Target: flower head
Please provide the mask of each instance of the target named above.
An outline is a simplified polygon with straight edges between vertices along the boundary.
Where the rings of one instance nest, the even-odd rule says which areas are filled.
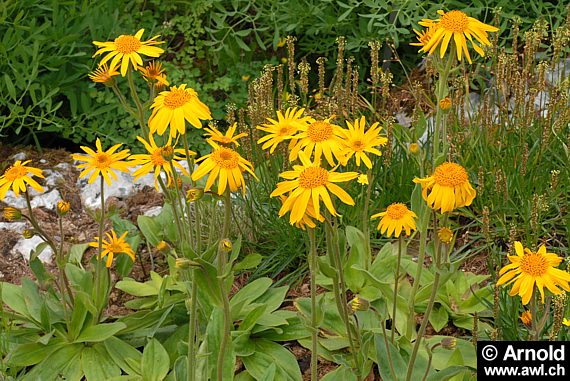
[[[282,111],[277,111],[277,120],[266,118],[270,122],[257,127],[257,129],[268,133],[257,141],[258,144],[262,144],[262,149],[270,148],[270,153],[273,153],[278,144],[286,140],[290,140],[292,144],[296,143],[296,140],[291,140],[295,134],[302,128],[311,122],[312,118],[308,116],[303,116],[304,108],[299,109],[295,108],[288,108],[283,115]]]
[[[155,142],[152,133],[148,142],[140,137],[136,137],[144,146],[148,153],[146,154],[135,154],[130,157],[136,165],[142,166],[132,173],[135,181],[154,170],[155,184],[156,189],[158,190],[158,179],[161,172],[165,172],[167,179],[167,185],[170,185],[173,179],[173,172],[177,167],[185,176],[190,176],[186,169],[176,160],[185,160],[185,151],[182,149],[174,149],[171,145],[171,139],[169,136],[167,143],[163,146],[158,147]],[[169,156],[172,160],[166,160]],[[191,150],[189,154],[194,154]]]
[[[409,152],[414,155],[419,153],[420,149],[420,148],[418,143],[411,143],[409,146]]]
[[[445,97],[439,101],[439,106],[441,110],[446,111],[450,109],[452,105],[452,102],[450,98],[449,97]]]
[[[544,245],[540,246],[537,252],[533,252],[529,249],[524,247],[520,242],[516,241],[514,245],[515,249],[516,255],[507,257],[511,263],[504,266],[499,272],[500,277],[497,283],[497,285],[514,283],[509,294],[510,296],[521,295],[523,305],[528,304],[534,292],[535,284],[541,295],[542,304],[544,301],[544,287],[554,294],[562,294],[562,289],[570,292],[570,273],[556,268],[561,263],[562,258],[552,253],[547,253]]]
[[[12,207],[5,207],[3,211],[3,216],[5,220],[12,222],[20,220],[22,218],[22,214],[20,210]]]
[[[566,318],[563,318],[562,323],[564,325],[570,327],[570,320]]]
[[[229,127],[225,134],[221,132],[216,128],[214,126],[205,128],[206,134],[208,136],[207,141],[209,142],[213,141],[218,143],[224,146],[229,146],[233,143],[236,147],[240,145],[239,144],[238,140],[243,137],[249,135],[245,132],[234,135],[237,128],[237,123],[235,123]]]
[[[366,174],[360,174],[357,179],[357,182],[362,185],[367,185],[369,184],[368,177]]]
[[[188,190],[186,194],[186,198],[187,202],[195,202],[202,198],[204,194],[204,189],[200,188],[192,188]]]
[[[287,199],[283,204],[279,212],[280,217],[290,211],[290,223],[295,224],[302,220],[308,209],[310,199],[314,208],[314,216],[320,216],[320,200],[322,199],[325,206],[331,214],[336,216],[337,214],[329,194],[329,191],[338,197],[344,203],[350,205],[354,205],[354,201],[351,196],[335,183],[340,182],[345,182],[354,179],[358,176],[358,172],[348,172],[340,173],[333,170],[327,170],[321,167],[319,159],[312,162],[303,151],[299,155],[302,165],[294,165],[292,171],[286,171],[279,175],[287,181],[278,182],[276,189],[271,193],[270,197],[278,196],[289,193]]]
[[[129,155],[129,150],[127,149],[117,152],[115,152],[122,144],[116,144],[106,151],[103,151],[99,137],[96,142],[97,151],[93,151],[90,147],[81,146],[82,150],[86,152],[88,156],[77,154],[72,154],[73,159],[84,163],[77,165],[78,168],[83,169],[79,176],[82,178],[91,173],[88,181],[90,184],[94,182],[98,176],[102,176],[107,184],[111,186],[111,176],[114,180],[118,179],[114,170],[125,172],[129,171],[128,167],[135,165],[135,162],[128,162],[124,161]]]
[[[377,229],[380,230],[381,234],[386,234],[388,238],[394,234],[395,237],[399,237],[403,229],[405,231],[407,236],[409,236],[412,230],[416,230],[416,223],[414,219],[418,217],[414,212],[410,210],[403,203],[393,203],[383,212],[371,216],[371,219],[382,217],[379,222]]]
[[[468,62],[472,63],[467,44],[467,39],[469,40],[474,50],[483,57],[485,52],[474,40],[483,45],[490,46],[491,44],[487,36],[487,32],[497,32],[498,28],[483,23],[474,18],[468,16],[463,12],[455,10],[446,13],[440,9],[438,12],[442,17],[437,20],[423,19],[419,24],[428,28],[428,31],[433,28],[433,33],[423,45],[419,52],[427,52],[431,55],[439,47],[441,59],[444,56],[452,37],[455,44],[455,48],[458,60],[461,61],[464,53],[467,58]]]
[[[12,166],[8,167],[2,176],[0,176],[0,199],[3,200],[10,187],[18,198],[21,191],[22,192],[27,192],[27,184],[40,193],[44,191],[43,187],[38,184],[32,177],[33,176],[44,178],[42,170],[37,168],[27,166],[25,165],[31,161],[29,160],[24,162],[17,160]]]
[[[57,202],[56,206],[56,210],[58,214],[58,215],[63,216],[67,214],[69,212],[70,208],[70,203],[63,200],[61,200]]]
[[[380,156],[381,152],[375,147],[387,145],[387,138],[380,136],[381,127],[380,127],[378,121],[365,131],[366,121],[364,115],[360,119],[356,119],[352,124],[348,121],[346,122],[348,129],[344,130],[339,130],[340,135],[343,139],[343,155],[347,161],[353,156],[356,158],[356,165],[360,166],[361,160],[368,168],[372,169],[372,162],[366,153],[368,153]]]
[[[313,201],[310,199],[307,205],[306,211],[303,215],[301,220],[293,224],[295,227],[304,230],[306,230],[307,227],[313,229],[317,226],[314,220],[316,220],[320,222],[324,222],[325,218],[319,212],[319,215],[316,215],[314,206],[313,205]],[[283,205],[288,198],[284,195],[279,196]]]
[[[422,31],[412,30],[416,33],[418,42],[410,43],[410,45],[417,46],[425,46],[429,41],[433,34],[435,28],[431,27],[427,29]]]
[[[113,41],[103,42],[93,41],[93,44],[99,48],[93,56],[94,57],[103,53],[107,53],[98,65],[102,65],[112,58],[110,67],[116,67],[121,61],[121,68],[120,72],[123,77],[126,75],[130,62],[136,71],[143,63],[140,54],[152,57],[158,57],[164,50],[155,46],[164,42],[155,40],[160,36],[155,36],[149,40],[145,41],[140,41],[145,29],[141,29],[134,35],[121,35]]]
[[[151,105],[152,113],[149,119],[149,126],[151,133],[157,133],[162,136],[169,125],[170,127],[170,136],[174,138],[178,134],[184,134],[186,130],[185,121],[187,121],[196,128],[202,128],[201,120],[207,120],[211,119],[210,108],[200,101],[196,92],[190,88],[186,88],[186,84],[183,84],[178,87],[174,86],[170,87],[170,90],[162,91],[154,100],[153,104]]]
[[[320,162],[321,156],[324,156],[330,166],[335,166],[335,162],[344,162],[343,146],[344,147],[342,131],[341,127],[330,123],[332,117],[324,120],[313,121],[300,127],[298,133],[291,138],[296,139],[295,145],[291,149],[289,159],[291,162],[297,159],[301,150],[303,151],[308,159],[313,155],[314,160]]]
[[[532,314],[530,310],[526,310],[521,314],[520,319],[525,326],[530,327],[531,327],[532,323]]]
[[[166,74],[164,74],[164,69],[161,63],[157,61],[151,61],[145,66],[139,68],[142,74],[144,79],[149,83],[153,85],[157,88],[161,88],[163,86],[169,86],[169,83],[166,78]]]
[[[116,69],[116,67],[109,68],[107,64],[103,64],[87,75],[93,82],[98,83],[102,83],[107,86],[112,86],[115,82],[113,77],[120,74]]]
[[[126,254],[131,258],[134,263],[135,259],[135,254],[133,250],[129,244],[124,240],[128,232],[124,232],[119,238],[113,229],[110,233],[105,233],[107,240],[105,239],[102,240],[102,251],[99,258],[100,260],[107,255],[106,267],[110,267],[112,263],[114,255],[119,254]],[[96,237],[94,242],[90,242],[89,246],[97,248],[99,247],[99,237]]]
[[[468,175],[465,169],[459,164],[449,162],[445,162],[438,166],[435,170],[432,176],[423,179],[415,178],[413,182],[421,184],[422,188],[422,196],[431,208],[436,210],[441,209],[441,213],[445,213],[464,206],[469,206],[472,202],[476,195],[476,192],[469,182]]]
[[[214,149],[213,152],[204,156],[197,160],[200,164],[192,174],[192,180],[196,181],[209,174],[204,190],[206,192],[211,188],[217,178],[219,178],[218,185],[218,194],[222,195],[228,186],[231,192],[237,192],[241,187],[244,194],[246,189],[243,172],[247,171],[255,178],[257,178],[253,171],[253,167],[251,163],[245,159],[237,152],[230,148],[220,146],[213,142],[210,143]]]

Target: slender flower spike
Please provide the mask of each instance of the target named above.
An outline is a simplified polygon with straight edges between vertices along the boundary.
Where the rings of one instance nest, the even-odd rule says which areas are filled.
[[[360,119],[356,119],[352,124],[348,121],[346,122],[348,129],[339,131],[344,143],[343,155],[347,162],[353,155],[356,159],[356,165],[359,166],[361,161],[370,169],[372,168],[372,162],[366,154],[367,153],[373,154],[381,157],[381,153],[376,147],[386,145],[388,140],[380,135],[381,128],[378,122],[374,123],[370,128],[365,131],[366,121],[364,115]]]
[[[208,143],[210,141],[216,142],[224,146],[228,147],[233,143],[236,147],[240,146],[238,140],[243,137],[246,137],[248,134],[244,132],[234,135],[236,131],[237,127],[237,123],[235,123],[229,127],[225,134],[221,132],[216,128],[214,126],[205,128]]]
[[[257,141],[257,143],[262,145],[263,150],[269,148],[271,153],[273,153],[278,144],[286,140],[291,140],[290,149],[296,142],[295,138],[292,140],[293,136],[301,129],[308,125],[312,120],[312,118],[308,116],[303,116],[304,108],[299,109],[295,108],[288,108],[283,115],[282,111],[277,111],[277,120],[266,118],[270,122],[257,127],[257,129],[268,133]]]
[[[82,150],[86,152],[89,156],[78,154],[71,154],[73,160],[84,162],[76,166],[80,169],[83,169],[79,176],[82,178],[90,174],[88,182],[93,183],[98,176],[102,176],[107,184],[111,186],[111,177],[116,181],[118,178],[114,170],[125,172],[129,171],[128,167],[135,165],[135,163],[124,161],[129,155],[129,149],[115,152],[122,144],[116,144],[106,151],[103,151],[99,137],[96,141],[97,151],[93,151],[90,147],[81,146]]]
[[[213,185],[215,180],[219,178],[218,185],[218,194],[222,195],[228,186],[231,192],[237,192],[241,187],[244,194],[246,189],[243,172],[247,171],[255,178],[257,178],[253,171],[253,167],[251,163],[242,157],[235,151],[226,147],[220,146],[213,142],[210,143],[214,149],[213,152],[204,156],[197,160],[200,164],[192,174],[192,180],[196,181],[209,174],[204,190],[206,193]]]
[[[290,211],[290,223],[295,224],[302,220],[308,209],[309,200],[312,201],[315,216],[320,216],[320,200],[322,199],[325,206],[331,214],[336,216],[337,214],[329,194],[329,191],[338,197],[344,203],[348,205],[354,205],[354,201],[351,196],[335,183],[349,181],[354,179],[360,175],[356,172],[348,172],[340,173],[333,170],[328,171],[320,166],[320,160],[311,161],[303,151],[298,155],[303,165],[294,165],[292,171],[287,171],[280,174],[280,177],[284,178],[288,181],[283,181],[277,184],[277,188],[271,193],[270,197],[279,196],[290,192],[279,212],[280,217]]]
[[[414,178],[414,183],[419,183],[422,187],[422,196],[431,208],[436,210],[441,209],[441,213],[445,213],[464,206],[469,206],[472,202],[476,195],[476,192],[469,182],[468,176],[466,171],[461,165],[448,162],[444,162],[436,168],[433,175],[422,179]]]
[[[298,140],[290,151],[289,160],[291,162],[297,159],[300,151],[303,151],[306,157],[309,158],[313,155],[314,160],[320,162],[321,156],[324,156],[330,166],[335,166],[335,160],[340,163],[344,162],[345,158],[343,154],[343,149],[344,145],[342,131],[341,127],[330,123],[333,117],[320,121],[315,121],[300,128],[298,133],[291,138]]]
[[[122,77],[126,75],[130,62],[136,71],[143,63],[140,54],[152,57],[157,57],[165,51],[155,46],[164,43],[161,41],[157,41],[158,35],[153,37],[149,40],[145,41],[140,41],[145,29],[141,29],[134,35],[121,35],[113,41],[103,42],[93,41],[93,44],[99,48],[93,56],[94,57],[101,54],[106,53],[105,57],[101,61],[99,65],[101,66],[111,59],[110,67],[115,67],[121,62],[121,72]]]
[[[497,32],[498,28],[483,23],[474,18],[468,16],[461,11],[455,10],[446,13],[442,9],[437,12],[442,17],[437,20],[423,19],[419,24],[428,28],[428,34],[430,29],[433,28],[433,34],[420,50],[420,52],[428,52],[431,56],[439,46],[440,57],[443,58],[447,49],[451,39],[453,38],[456,48],[457,59],[461,62],[463,54],[467,57],[468,63],[472,63],[467,44],[467,39],[470,41],[473,48],[477,53],[483,57],[485,55],[483,50],[474,40],[483,45],[491,46],[487,32]]]
[[[177,168],[185,175],[189,177],[190,175],[187,171],[177,160],[185,160],[185,151],[182,149],[172,149],[170,136],[165,146],[158,147],[155,142],[152,133],[148,142],[140,137],[136,137],[144,146],[149,154],[135,154],[130,157],[136,165],[141,165],[141,167],[132,173],[135,181],[154,170],[155,183],[155,187],[158,191],[158,178],[161,172],[165,172],[167,179],[167,185],[170,185],[173,179],[173,171]],[[188,151],[192,155],[196,153]]]
[[[42,170],[37,168],[26,166],[26,164],[30,162],[30,160],[22,162],[23,161],[17,160],[12,166],[8,167],[2,176],[0,176],[0,200],[4,199],[7,192],[11,188],[17,197],[19,197],[20,192],[27,192],[27,184],[40,193],[44,192],[43,187],[38,184],[32,177],[33,176],[44,178]]]
[[[551,253],[547,253],[544,245],[540,246],[537,252],[533,252],[529,249],[524,247],[520,242],[516,241],[514,244],[516,255],[507,257],[511,263],[504,266],[499,272],[500,277],[496,285],[498,285],[514,283],[509,294],[510,296],[521,295],[523,305],[528,304],[533,294],[535,284],[541,295],[541,300],[544,304],[544,287],[554,294],[562,294],[563,290],[570,291],[570,273],[556,268],[561,262],[563,258],[559,257],[555,254]]]
[[[157,88],[164,86],[169,86],[169,83],[166,78],[166,74],[164,74],[164,69],[161,63],[157,61],[152,61],[145,66],[139,68],[142,74],[145,81],[153,85]]]
[[[402,231],[405,231],[406,235],[409,236],[412,230],[416,230],[416,224],[415,220],[417,216],[414,212],[410,210],[403,203],[393,203],[383,212],[371,216],[371,219],[373,219],[381,217],[377,229],[388,237],[394,236],[399,237]]]
[[[87,75],[93,82],[98,83],[102,83],[106,86],[112,86],[115,82],[113,77],[120,74],[116,69],[116,67],[109,68],[107,64],[103,64],[96,69],[92,72]]]
[[[107,255],[106,266],[107,268],[111,267],[113,261],[114,255],[119,254],[126,254],[131,258],[134,263],[135,259],[135,254],[133,250],[129,244],[124,240],[128,232],[125,232],[118,238],[114,230],[112,230],[111,233],[105,233],[107,240],[103,239],[102,242],[102,249],[101,255],[99,259],[101,259]],[[97,236],[94,242],[90,242],[89,246],[97,248],[99,244]]]
[[[200,101],[196,92],[190,88],[186,88],[186,84],[183,84],[178,87],[174,86],[170,87],[170,90],[162,91],[154,100],[153,104],[151,105],[152,113],[149,119],[150,132],[163,135],[169,125],[170,127],[170,135],[173,139],[178,134],[182,135],[186,132],[185,121],[187,121],[196,128],[202,128],[202,124],[201,120],[208,120],[212,119],[210,109],[205,104]]]

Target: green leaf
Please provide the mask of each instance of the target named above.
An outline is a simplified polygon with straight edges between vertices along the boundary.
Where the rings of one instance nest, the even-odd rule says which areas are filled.
[[[434,306],[431,313],[429,317],[429,321],[433,327],[436,332],[438,332],[444,327],[445,327],[449,319],[449,316],[447,311],[443,306],[439,305],[440,306]]]
[[[81,364],[87,381],[94,381],[105,380],[111,377],[121,376],[121,370],[110,357],[102,343],[99,343],[92,347],[85,347],[82,352],[81,357]]]
[[[140,363],[142,358],[142,354],[132,346],[117,337],[112,336],[103,342],[104,345],[111,358],[122,370],[131,375],[137,375],[141,373]],[[126,359],[130,359],[132,361],[126,361]]]
[[[75,362],[79,362],[79,357],[84,346],[80,344],[69,344],[60,347],[55,351],[45,357],[43,361],[35,366],[32,370],[26,373],[22,380],[25,381],[50,380],[57,380],[61,375],[65,374],[69,365]]]
[[[152,217],[141,215],[137,216],[137,224],[142,233],[149,243],[150,245],[155,246],[159,243],[162,239],[161,235],[162,229],[159,223]]]
[[[354,371],[344,365],[339,367],[333,371],[326,374],[320,381],[358,381]]]
[[[368,239],[361,231],[356,228],[351,226],[346,226],[346,235],[347,241],[350,247],[349,255],[344,265],[345,276],[347,285],[350,290],[357,292],[361,289],[365,282],[365,280],[361,275],[359,271],[353,268],[354,265],[360,268],[366,268],[365,240]]]
[[[26,317],[31,317],[27,307],[22,291],[22,287],[5,282],[0,282],[2,300],[9,308],[18,313]]]
[[[234,295],[230,301],[230,306],[232,318],[234,320],[242,320],[249,311],[240,312],[245,307],[254,300],[262,296],[269,288],[273,282],[270,278],[262,277],[264,278],[259,278],[248,284],[241,289]]]
[[[100,342],[105,340],[113,336],[117,333],[126,328],[126,324],[119,322],[115,322],[113,323],[103,323],[88,327],[84,329],[76,340],[76,342]]]
[[[258,380],[265,376],[267,370],[273,363],[276,367],[275,380],[285,380],[302,381],[302,376],[298,364],[292,353],[280,345],[270,341],[262,339],[255,340],[256,346],[256,352],[251,356],[243,357],[242,360],[246,369],[254,378]]]
[[[376,351],[376,360],[378,365],[378,369],[383,380],[387,381],[392,380],[396,381],[404,379],[407,372],[407,363],[405,362],[397,348],[392,344],[388,338],[380,334],[374,334]],[[390,357],[395,374],[392,373],[389,361]]]
[[[4,80],[6,84],[7,90],[10,97],[15,101],[16,99],[16,90],[14,85],[11,79],[7,73],[5,73],[4,76]]]
[[[89,296],[85,293],[79,293],[75,296],[73,309],[71,318],[71,322],[69,326],[69,334],[71,338],[75,340],[83,329],[84,322],[88,312],[86,305],[86,303],[90,303]]]
[[[462,366],[449,366],[451,367],[447,367],[440,371],[433,374],[426,379],[426,381],[446,381],[463,371],[467,369],[466,367]]]
[[[255,268],[261,263],[262,257],[260,254],[256,253],[252,253],[252,254],[247,255],[244,259],[235,265],[233,269],[236,273],[240,271]]]
[[[8,353],[7,362],[10,366],[21,367],[30,366],[41,362],[52,353],[66,344],[59,341],[45,345],[37,343],[29,343],[17,345],[13,350]]]
[[[68,261],[75,264],[80,265],[82,262],[83,256],[85,252],[89,247],[89,244],[85,243],[83,244],[75,244],[71,246],[70,251],[68,257]]]
[[[141,369],[143,381],[160,381],[165,378],[169,370],[169,366],[170,362],[168,354],[159,341],[153,338],[146,345],[142,354]]]
[[[214,307],[211,314],[206,328],[207,336],[207,348],[213,355],[214,360],[210,361],[210,371],[215,373],[217,364],[217,354],[219,353],[223,334],[224,336],[224,312],[222,308],[218,307]],[[226,354],[224,359],[223,368],[223,379],[231,380],[233,377],[236,358],[235,354],[233,350],[231,340],[228,341],[225,351]]]
[[[130,278],[126,278],[118,282],[115,287],[131,295],[139,297],[152,296],[157,296],[160,290],[160,284],[158,288],[156,283],[152,281],[148,281],[143,283],[135,281],[135,280]]]
[[[264,314],[266,310],[266,306],[262,304],[259,304],[250,311],[243,320],[239,326],[239,330],[246,331],[250,331],[254,326],[257,322],[260,317]]]

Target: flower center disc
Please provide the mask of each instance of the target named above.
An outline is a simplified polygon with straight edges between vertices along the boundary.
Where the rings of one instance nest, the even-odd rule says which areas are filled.
[[[440,22],[440,26],[449,31],[455,32],[462,33],[467,30],[468,24],[469,23],[468,18],[466,14],[462,12],[457,10],[453,10],[443,15]]]
[[[108,168],[108,167],[110,163],[110,158],[108,154],[106,153],[97,153],[95,157],[95,164],[98,168],[102,169],[104,168]]]
[[[163,149],[161,148],[157,149],[150,155],[150,161],[156,166],[161,166],[165,164],[166,164],[166,162],[163,157]]]
[[[435,170],[434,174],[435,182],[439,185],[453,187],[464,184],[468,181],[467,171],[461,166],[457,164],[453,163],[446,162],[438,166]]]
[[[545,257],[532,252],[528,253],[528,252],[522,257],[520,267],[523,272],[533,276],[540,276],[546,273],[548,266]]]
[[[115,39],[115,49],[121,53],[126,54],[137,52],[141,45],[140,40],[133,36],[129,35],[122,35]]]
[[[219,167],[226,169],[233,169],[238,167],[239,159],[239,155],[234,151],[228,148],[221,147],[212,154],[212,160],[214,160]]]
[[[392,219],[397,220],[402,219],[408,211],[408,208],[403,204],[400,203],[396,203],[389,206],[386,211],[386,215]]]
[[[182,89],[176,89],[170,91],[168,95],[165,96],[164,101],[165,106],[171,109],[175,109],[180,107],[189,102],[192,96],[191,94]]]
[[[123,250],[123,248],[121,244],[117,243],[111,243],[109,246],[109,250],[114,253],[121,253]]]
[[[278,133],[279,136],[282,136],[289,135],[292,128],[288,125],[281,127]]]
[[[310,124],[307,130],[307,137],[314,142],[319,142],[327,140],[331,138],[333,134],[333,130],[332,125],[326,122],[321,121],[317,121]]]
[[[318,167],[309,167],[302,171],[299,177],[299,185],[303,188],[310,189],[325,185],[328,181],[328,171],[322,168]]]
[[[9,181],[13,181],[13,180],[21,178],[27,175],[27,171],[23,166],[17,165],[19,166],[13,166],[8,169],[5,174],[5,178]]]
[[[364,145],[362,141],[358,139],[352,142],[352,148],[356,151],[362,151],[362,150],[364,147]]]

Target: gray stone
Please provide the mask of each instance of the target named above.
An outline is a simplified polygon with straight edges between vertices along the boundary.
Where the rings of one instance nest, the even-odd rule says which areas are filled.
[[[50,169],[42,170],[45,177],[44,181],[46,186],[50,187],[54,187],[56,186],[58,182],[60,182],[64,180],[64,176],[58,171],[50,170]]]
[[[15,154],[9,158],[12,159],[14,161],[18,161],[18,160],[22,161],[26,160],[27,156],[28,155],[24,152],[20,152],[20,153]]]
[[[412,120],[413,119],[404,112],[399,112],[394,115],[394,116],[399,124],[403,126],[408,128],[411,127]]]
[[[31,201],[31,205],[33,208],[40,207],[44,207],[51,210],[54,210],[58,201],[62,199],[57,189],[54,189],[49,192],[33,197]]]
[[[144,211],[142,215],[147,216],[151,217],[159,215],[162,210],[162,206],[154,206]]]
[[[33,250],[35,250],[38,245],[44,242],[40,237],[35,236],[30,239],[23,238],[17,242],[12,251],[21,255],[25,260],[29,261],[31,252]],[[39,258],[43,263],[50,263],[52,258],[53,252],[48,246],[40,253]]]
[[[545,73],[545,78],[548,83],[553,86],[557,86],[564,79],[570,77],[570,58],[562,59],[557,62],[552,68],[548,69]]]

